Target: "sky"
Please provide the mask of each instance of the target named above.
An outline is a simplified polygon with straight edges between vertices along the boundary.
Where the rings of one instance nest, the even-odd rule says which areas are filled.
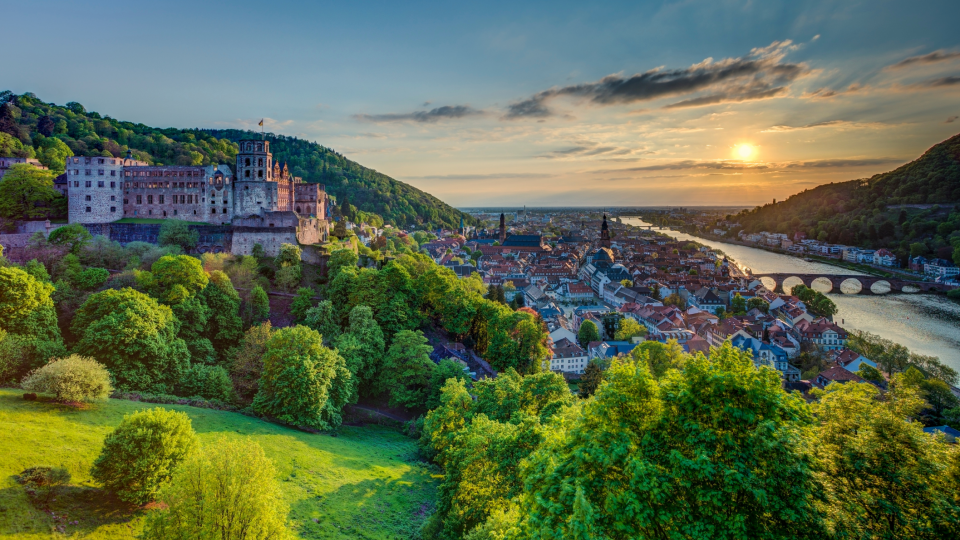
[[[368,167],[422,189],[456,206],[665,205],[755,205],[827,183],[869,177],[914,159],[931,146],[960,132],[960,1],[725,1],[721,0],[657,2],[454,2],[180,1],[2,1],[0,89],[33,93],[49,103],[77,102],[104,115],[158,127],[255,128],[262,117],[267,131],[315,140]]]

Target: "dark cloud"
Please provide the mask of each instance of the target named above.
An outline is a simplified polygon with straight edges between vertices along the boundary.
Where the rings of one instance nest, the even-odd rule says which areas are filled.
[[[432,175],[413,177],[406,177],[406,179],[415,180],[483,180],[506,179],[533,179],[553,177],[555,175],[543,173],[521,173],[501,172],[503,173],[481,174],[463,174],[441,175]]]
[[[548,154],[537,156],[541,158],[552,159],[568,157],[595,156],[601,155],[608,156],[613,156],[630,154],[632,150],[613,146],[599,146],[594,143],[588,143],[549,152]]]
[[[858,122],[842,120],[827,120],[798,126],[780,125],[776,125],[761,131],[764,133],[778,133],[819,128],[830,127],[844,129],[881,129],[895,126],[897,124],[888,124],[880,122]]]
[[[853,167],[875,166],[904,163],[907,160],[896,158],[877,158],[873,159],[844,159],[822,160],[790,163],[780,166],[789,169],[798,168],[830,168]]]
[[[960,84],[960,76],[948,76],[944,77],[926,80],[910,85],[909,88],[923,89],[930,88],[935,88],[952,86]]]
[[[943,123],[952,123],[957,120],[960,116],[952,116],[948,118],[947,118],[945,122]]]
[[[671,163],[653,165],[619,169],[611,169],[591,171],[597,173],[614,173],[673,170],[706,169],[725,170],[749,170],[767,169],[769,165],[761,163],[730,162],[716,161],[705,161],[685,160]]]
[[[917,65],[921,65],[930,64],[960,58],[960,52],[950,51],[938,50],[928,54],[909,57],[894,64],[885,67],[884,70],[892,70]]]
[[[801,97],[811,99],[826,99],[835,97],[860,91],[864,88],[864,85],[857,83],[853,83],[845,89],[837,90],[826,88],[820,88],[812,92],[806,93]]]
[[[554,115],[547,103],[552,99],[565,96],[581,99],[596,105],[627,104],[661,98],[708,92],[703,96],[697,96],[666,106],[670,108],[688,107],[775,97],[785,92],[786,84],[809,72],[805,65],[781,62],[787,52],[793,48],[789,41],[775,42],[767,47],[752,50],[749,54],[738,58],[730,58],[715,62],[710,58],[686,68],[666,70],[658,68],[628,77],[616,74],[605,77],[596,82],[573,85],[545,90],[507,107],[504,119],[543,118]]]
[[[353,117],[358,120],[378,123],[387,122],[404,122],[433,123],[441,120],[452,119],[458,119],[473,116],[479,116],[484,114],[484,112],[465,105],[458,105],[454,106],[441,106],[428,111],[418,111],[407,113],[398,113],[376,114],[369,115],[365,114],[358,114]]]

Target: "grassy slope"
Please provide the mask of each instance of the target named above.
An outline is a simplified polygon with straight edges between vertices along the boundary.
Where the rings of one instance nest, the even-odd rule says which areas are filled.
[[[304,433],[233,413],[164,404],[168,408],[184,411],[192,417],[193,425],[204,444],[211,444],[221,436],[254,438],[274,462],[291,510],[290,525],[302,538],[384,539],[407,538],[418,529],[435,496],[435,485],[428,469],[414,460],[415,443],[394,430],[372,426],[342,428],[338,437]],[[0,538],[36,539],[49,538],[131,539],[141,531],[141,513],[109,499],[102,491],[93,489],[88,470],[101,449],[103,437],[117,425],[125,414],[156,405],[114,400],[82,412],[48,402],[28,402],[21,399],[22,391],[0,388]],[[73,486],[50,507],[54,513],[68,515],[63,522],[34,508],[12,476],[27,468],[40,465],[65,466],[71,472]],[[66,536],[50,534],[54,526],[80,519],[80,525],[66,525]]]

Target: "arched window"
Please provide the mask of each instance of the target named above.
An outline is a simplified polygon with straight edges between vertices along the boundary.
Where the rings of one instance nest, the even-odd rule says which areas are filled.
[[[245,177],[249,178],[250,176],[250,172],[249,170],[245,170]]]
[[[245,166],[249,166],[251,165],[251,161],[250,158],[246,158],[245,161]]]
[[[263,176],[263,170],[259,170],[258,173],[258,178],[262,178]]]

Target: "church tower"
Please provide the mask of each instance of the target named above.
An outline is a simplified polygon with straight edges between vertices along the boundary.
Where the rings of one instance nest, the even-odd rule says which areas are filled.
[[[610,235],[606,216],[604,213],[603,217],[603,221],[601,226],[600,241],[600,247],[610,248],[611,246]]]
[[[502,246],[506,240],[505,217],[504,212],[500,214],[499,232],[499,241]]]

